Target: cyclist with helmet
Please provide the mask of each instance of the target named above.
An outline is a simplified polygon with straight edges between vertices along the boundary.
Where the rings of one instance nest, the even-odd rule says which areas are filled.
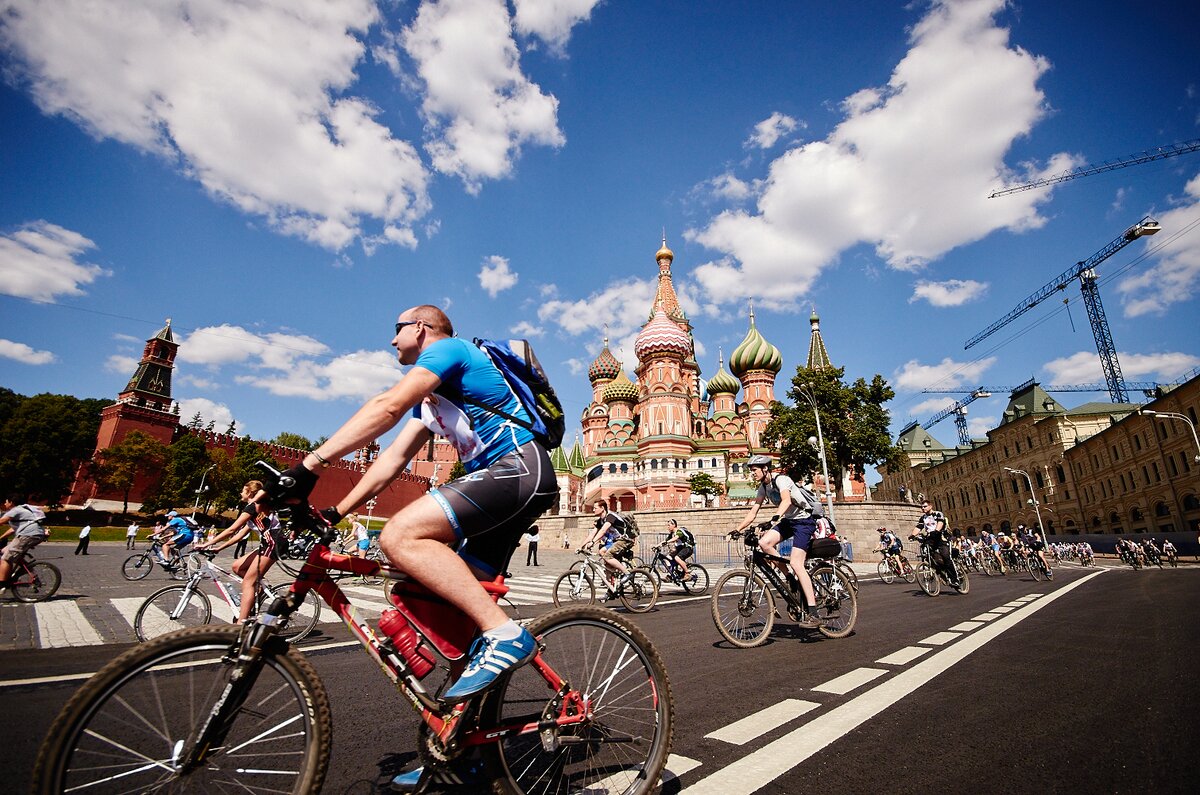
[[[672,559],[679,570],[683,581],[687,582],[692,578],[685,560],[695,552],[695,538],[688,528],[679,526],[675,519],[668,519],[667,522],[669,534],[663,546],[668,549]]]
[[[733,533],[740,533],[753,524],[764,501],[779,508],[779,519],[777,524],[760,538],[759,547],[767,554],[778,555],[776,547],[784,538],[791,538],[793,543],[789,566],[803,593],[805,612],[797,626],[805,628],[818,628],[821,624],[818,618],[813,587],[805,566],[807,550],[816,528],[816,518],[824,515],[819,502],[813,493],[783,474],[772,475],[773,462],[767,455],[754,455],[747,463],[751,478],[758,488],[755,502]]]
[[[901,571],[900,562],[900,555],[903,549],[902,541],[897,534],[888,530],[884,525],[876,529],[879,534],[879,543],[875,549],[884,552],[885,560],[897,571]]]
[[[922,505],[923,515],[916,521],[916,528],[909,538],[930,545],[931,561],[933,565],[953,588],[960,587],[957,572],[952,562],[946,518],[942,512],[934,510],[929,500],[923,500]]]

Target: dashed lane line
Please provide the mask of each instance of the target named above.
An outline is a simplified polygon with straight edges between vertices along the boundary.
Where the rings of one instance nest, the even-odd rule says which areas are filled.
[[[950,628],[951,631],[960,632],[968,632],[978,628],[984,625],[983,622],[980,622],[969,620],[960,623]]]
[[[802,725],[759,749],[718,770],[681,791],[690,795],[748,795],[771,783],[816,753],[945,672],[972,653],[1041,609],[1102,573],[1096,572],[1061,588],[969,635],[961,636],[961,640],[890,678],[866,692]]]
[[[960,637],[960,633],[956,632],[950,632],[946,631],[937,633],[919,641],[920,644],[939,646],[944,645]]]
[[[861,667],[812,688],[813,691],[830,693],[838,695],[844,695],[888,673],[888,670],[865,667]]]
[[[876,661],[877,664],[898,665],[905,665],[933,650],[926,647],[912,646],[908,646]]]
[[[767,733],[821,706],[819,703],[796,699],[786,699],[708,734],[705,737],[736,745],[742,745]]]

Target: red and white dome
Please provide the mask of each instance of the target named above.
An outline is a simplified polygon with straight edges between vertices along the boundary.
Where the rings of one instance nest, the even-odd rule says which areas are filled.
[[[634,346],[634,352],[640,362],[657,355],[675,356],[681,359],[691,354],[692,348],[689,336],[680,326],[669,318],[660,305],[652,318],[637,336]]]

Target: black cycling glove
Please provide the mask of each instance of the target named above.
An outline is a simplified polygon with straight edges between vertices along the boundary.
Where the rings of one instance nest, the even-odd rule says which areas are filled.
[[[288,469],[282,473],[273,494],[274,498],[285,504],[297,504],[306,502],[318,479],[316,474],[305,467],[301,463]]]
[[[332,526],[337,526],[344,516],[339,512],[335,506],[331,506],[319,511],[320,515]]]

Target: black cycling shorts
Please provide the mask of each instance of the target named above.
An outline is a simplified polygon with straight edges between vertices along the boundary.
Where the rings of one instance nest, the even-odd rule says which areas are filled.
[[[520,538],[540,515],[552,506],[558,498],[558,483],[548,454],[536,441],[530,441],[512,453],[499,459],[487,468],[473,472],[429,492],[445,513],[457,537],[464,542],[459,549],[460,556],[469,564],[493,576],[503,571]]]

